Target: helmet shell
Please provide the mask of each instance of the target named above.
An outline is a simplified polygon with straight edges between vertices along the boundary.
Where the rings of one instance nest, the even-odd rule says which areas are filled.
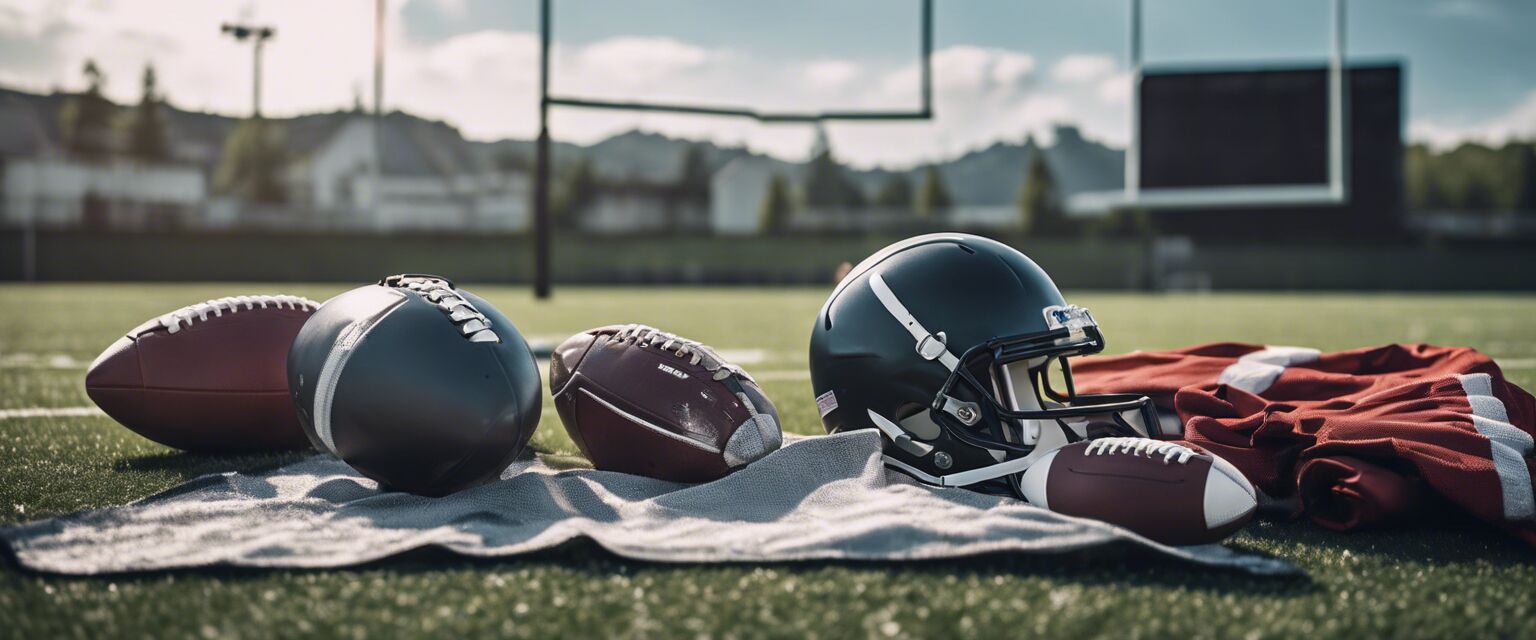
[[[889,246],[859,263],[838,286],[821,309],[812,332],[809,357],[812,381],[824,427],[830,433],[875,427],[870,411],[895,423],[929,409],[951,372],[940,361],[924,359],[917,351],[916,339],[884,305],[871,287],[871,279],[878,274],[915,319],[931,334],[943,333],[948,350],[955,356],[995,338],[1050,331],[1044,310],[1067,304],[1046,272],[1019,251],[996,241],[968,234],[940,233],[914,237]],[[887,455],[939,475],[996,463],[998,454],[953,440],[946,430],[936,428],[912,435],[943,452],[948,465],[935,467],[934,456],[915,456],[899,448],[887,445]],[[985,404],[970,388],[956,386],[950,394],[963,402]],[[991,380],[989,371],[974,371],[979,380]]]

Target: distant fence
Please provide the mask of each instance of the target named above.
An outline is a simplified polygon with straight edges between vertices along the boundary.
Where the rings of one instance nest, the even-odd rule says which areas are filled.
[[[469,282],[525,282],[531,279],[532,261],[530,239],[520,235],[404,234],[394,235],[176,232],[134,233],[39,231],[33,243],[37,281],[365,281],[400,272],[430,272]],[[1151,260],[1142,242],[1127,240],[1003,239],[1020,248],[1046,268],[1064,289],[1132,289],[1194,281],[1216,289],[1291,290],[1536,290],[1536,248],[1523,245],[1431,246],[1401,245],[1194,245],[1171,261]],[[897,238],[888,236],[742,237],[680,236],[592,237],[568,235],[555,238],[553,267],[556,283],[812,284],[830,282],[840,261],[856,262]],[[0,233],[0,280],[16,281],[25,278],[23,232],[3,229]]]

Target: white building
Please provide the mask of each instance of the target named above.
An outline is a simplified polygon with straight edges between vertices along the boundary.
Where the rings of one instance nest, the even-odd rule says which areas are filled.
[[[67,157],[57,142],[56,117],[40,102],[43,98],[11,91],[0,91],[0,226],[72,227],[83,226],[129,228],[165,227],[195,224],[208,189],[205,173],[194,163],[146,163],[122,159],[87,161]]]
[[[753,156],[745,156],[732,160],[715,172],[711,179],[709,226],[714,233],[722,235],[751,235],[761,231],[760,208],[767,194],[773,171],[772,162],[764,158]]]
[[[353,211],[356,226],[377,231],[400,230],[519,230],[528,227],[531,182],[525,173],[500,173],[483,161],[453,127],[393,113],[378,121],[381,131],[382,162],[379,173],[377,196],[371,167],[374,156],[374,119],[358,113],[351,116],[318,141],[289,167],[288,182],[293,199],[321,212]],[[304,141],[292,141],[301,148]]]
[[[0,187],[3,198],[0,220],[4,225],[49,227],[88,226],[123,228],[148,228],[195,224],[207,195],[207,182],[204,173],[196,166],[169,164],[144,164],[126,161],[86,162],[46,156],[4,159]]]

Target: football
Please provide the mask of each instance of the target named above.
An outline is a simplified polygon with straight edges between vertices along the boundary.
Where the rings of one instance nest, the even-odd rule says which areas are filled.
[[[1020,480],[1022,494],[1032,504],[1068,515],[1098,519],[1130,530],[1158,542],[1171,545],[1205,544],[1219,542],[1246,525],[1257,506],[1256,491],[1231,463],[1187,443],[1139,438],[1104,438],[1067,445],[1047,454],[1027,469]]]
[[[486,301],[438,276],[401,274],[342,294],[326,302],[301,329],[288,355],[288,381],[303,429],[317,448],[333,454],[384,488],[431,496],[444,495],[492,481],[522,452],[540,420],[540,377],[532,353],[512,322]]]
[[[557,347],[550,362],[550,384],[558,414],[571,438],[596,468],[679,482],[698,483],[719,478],[781,447],[782,435],[776,409],[745,370],[724,361],[707,346],[641,324],[597,328],[573,336]]]
[[[143,323],[109,346],[89,367],[84,380],[87,394],[105,413],[134,432],[166,446],[197,453],[246,453],[290,450],[309,446],[288,395],[285,361],[291,342],[319,304],[301,297],[285,295],[254,295],[222,298],[188,306]]]

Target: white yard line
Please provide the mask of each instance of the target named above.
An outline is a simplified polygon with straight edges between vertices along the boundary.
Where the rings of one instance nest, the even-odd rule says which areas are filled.
[[[13,368],[84,369],[88,367],[88,362],[77,360],[71,356],[62,354],[7,353],[0,356],[0,369]]]
[[[809,370],[800,369],[798,370],[779,370],[757,371],[748,371],[754,379],[762,381],[808,380],[810,376]]]
[[[739,365],[756,364],[764,362],[769,359],[770,353],[768,350],[760,349],[720,349],[715,351],[722,359],[728,362]]]
[[[79,407],[54,407],[7,409],[0,409],[0,420],[51,417],[84,417],[106,415],[99,409],[92,406],[83,406]]]

